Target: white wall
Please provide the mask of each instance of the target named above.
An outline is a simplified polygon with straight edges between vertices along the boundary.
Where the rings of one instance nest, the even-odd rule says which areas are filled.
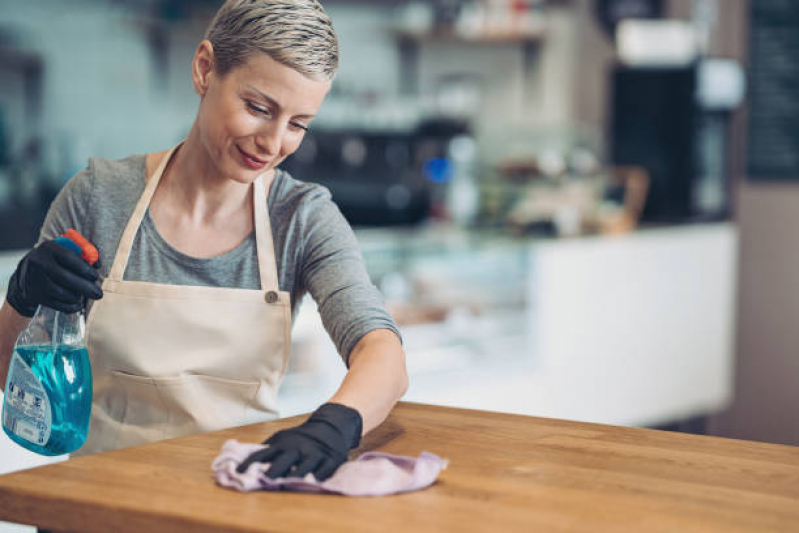
[[[74,160],[66,162],[73,168],[59,170],[65,172],[73,172],[84,166],[87,157],[97,155],[116,158],[162,148],[174,142],[188,126],[196,108],[196,99],[186,98],[186,86],[177,88],[171,96],[157,90],[145,30],[141,20],[123,8],[123,4],[81,0],[66,2],[55,0],[38,0],[34,2],[0,0],[0,24],[20,37],[16,47],[41,55],[44,68],[42,133],[52,146],[67,145],[74,153]]]
[[[390,30],[394,11],[392,7],[377,5],[362,5],[352,6],[335,4],[325,8],[332,20],[339,39],[340,55],[340,63],[335,82],[343,91],[372,91],[389,95],[397,95],[400,87],[399,72],[399,54]]]

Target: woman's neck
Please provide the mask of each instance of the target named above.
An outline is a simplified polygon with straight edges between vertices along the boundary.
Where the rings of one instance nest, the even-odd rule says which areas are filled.
[[[203,226],[216,224],[220,221],[250,211],[252,188],[250,184],[237,182],[221,174],[218,170],[217,166],[200,141],[199,133],[195,124],[187,139],[180,147],[165,170],[159,189],[164,200],[183,217],[193,225]]]

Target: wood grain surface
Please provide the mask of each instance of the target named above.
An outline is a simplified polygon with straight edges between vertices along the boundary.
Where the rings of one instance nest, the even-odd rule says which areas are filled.
[[[274,431],[297,423],[297,418],[230,429],[96,455],[0,476],[0,519],[60,530],[81,532],[328,531],[356,532],[431,531],[483,532],[488,531],[645,531],[688,532],[799,531],[799,447],[465,410],[401,403],[383,425],[366,437],[357,453],[371,449],[413,456],[426,449],[450,460],[450,465],[434,486],[418,492],[379,498],[358,498],[278,492],[240,493],[215,486],[209,466],[225,439],[258,442]]]

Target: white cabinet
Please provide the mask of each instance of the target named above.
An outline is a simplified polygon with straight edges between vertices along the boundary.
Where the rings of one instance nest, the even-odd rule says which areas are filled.
[[[718,224],[643,231],[626,237],[565,241],[535,247],[529,290],[534,312],[530,314],[530,327],[536,331],[533,349],[539,359],[539,371],[546,377],[547,391],[541,414],[553,417],[629,425],[654,425],[721,410],[732,400],[737,269],[737,233],[731,224]]]

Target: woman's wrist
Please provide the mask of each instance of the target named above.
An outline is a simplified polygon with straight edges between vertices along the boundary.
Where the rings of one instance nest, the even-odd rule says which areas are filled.
[[[328,402],[316,409],[308,420],[323,421],[334,427],[341,433],[350,449],[357,448],[360,443],[361,436],[363,428],[363,419],[359,411],[351,407],[338,403],[332,402]]]

